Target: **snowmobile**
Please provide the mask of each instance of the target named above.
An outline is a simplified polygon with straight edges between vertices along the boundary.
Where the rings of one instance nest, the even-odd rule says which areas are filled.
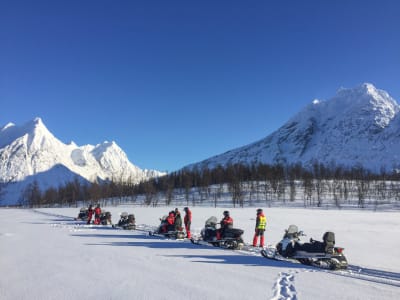
[[[161,218],[160,219],[161,222],[158,228],[154,231],[149,231],[149,235],[154,236],[160,236],[168,238],[179,239],[184,239],[185,237],[185,233],[181,230],[176,230],[175,225],[171,225],[167,223],[167,220],[168,216],[166,215]]]
[[[76,216],[75,220],[79,220],[86,221],[88,217],[88,208],[81,208],[79,213],[77,217]]]
[[[343,253],[344,248],[340,247],[335,247],[335,234],[332,232],[326,232],[323,236],[323,242],[314,240],[311,238],[309,243],[302,243],[300,240],[300,236],[306,236],[303,232],[298,230],[297,225],[290,225],[288,229],[286,229],[282,240],[275,247],[268,247],[261,251],[262,256],[270,259],[283,260],[293,262],[299,262],[303,264],[333,270],[346,269],[348,265],[347,260]]]
[[[119,227],[123,229],[130,230],[135,230],[136,228],[135,218],[134,214],[129,214],[126,212],[122,212],[120,215],[120,219],[116,225],[113,225],[113,227]]]
[[[110,212],[102,212],[100,215],[100,224],[103,225],[112,225],[111,214]]]
[[[191,242],[195,244],[199,244],[203,242],[213,245],[213,246],[225,248],[237,250],[242,248],[244,244],[242,237],[244,232],[242,229],[234,228],[226,228],[222,231],[221,228],[217,228],[218,222],[216,217],[214,215],[205,221],[205,227],[201,231],[201,237],[196,238],[194,237],[191,238]],[[217,233],[218,229],[221,232],[221,236],[219,238]]]

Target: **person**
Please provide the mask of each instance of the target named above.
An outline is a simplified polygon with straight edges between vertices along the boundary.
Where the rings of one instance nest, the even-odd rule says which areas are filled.
[[[88,208],[87,223],[88,224],[92,223],[91,222],[92,217],[94,212],[92,204],[90,204]]]
[[[230,216],[230,215],[229,211],[224,211],[223,214],[224,217],[223,218],[220,222],[220,228],[221,229],[217,230],[217,239],[220,239],[224,237],[224,233],[225,229],[234,227],[233,226],[233,220]]]
[[[191,210],[187,207],[185,207],[184,210],[185,214],[184,218],[184,222],[186,233],[187,238],[191,238],[191,234],[190,230],[192,218],[192,215]]]
[[[180,212],[178,209],[179,208],[175,208],[174,214],[175,212],[175,217],[174,222],[176,232],[177,231],[182,231],[182,220]]]
[[[257,213],[255,229],[255,233],[253,239],[253,246],[255,247],[257,246],[258,238],[259,236],[260,238],[260,245],[258,246],[263,247],[264,245],[264,234],[266,226],[266,218],[264,214],[262,209],[257,209]]]
[[[94,210],[95,217],[94,224],[99,225],[101,222],[101,217],[100,219],[101,211],[100,204],[97,204],[96,208]]]
[[[174,211],[170,211],[168,216],[165,220],[161,229],[163,233],[167,233],[169,231],[174,231],[175,229],[175,213]]]

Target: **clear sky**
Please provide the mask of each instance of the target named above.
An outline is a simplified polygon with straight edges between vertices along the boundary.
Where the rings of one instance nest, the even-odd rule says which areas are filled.
[[[36,1],[3,0],[0,4],[0,127],[11,121],[19,126],[36,117],[40,117],[51,132],[64,143],[75,142],[80,145],[114,141],[126,152],[130,161],[141,168],[173,171],[187,165],[264,138],[282,125],[291,117],[314,99],[330,99],[341,86],[351,88],[367,81],[386,91],[400,102],[400,1],[375,0],[294,1],[140,0],[135,1],[101,0]]]

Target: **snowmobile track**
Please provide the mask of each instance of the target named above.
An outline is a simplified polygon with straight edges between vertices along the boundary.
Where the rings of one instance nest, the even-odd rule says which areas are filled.
[[[352,265],[349,265],[347,270],[332,271],[328,270],[323,270],[326,272],[337,275],[357,279],[378,283],[400,287],[400,273],[391,272],[387,271],[371,269]]]

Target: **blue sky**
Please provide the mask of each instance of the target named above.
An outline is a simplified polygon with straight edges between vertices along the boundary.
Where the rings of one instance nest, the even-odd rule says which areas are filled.
[[[396,100],[400,100],[400,1],[210,1],[169,0],[127,1],[78,0],[60,1],[15,1],[0,2],[0,126],[10,122],[20,125],[36,117],[41,117],[50,131],[66,144],[72,140],[79,145],[99,143],[114,140],[127,154],[131,162],[142,168],[170,171],[261,139],[276,130],[291,117],[314,99],[330,99],[340,87],[354,87],[364,82],[371,82],[378,88],[388,91]]]

